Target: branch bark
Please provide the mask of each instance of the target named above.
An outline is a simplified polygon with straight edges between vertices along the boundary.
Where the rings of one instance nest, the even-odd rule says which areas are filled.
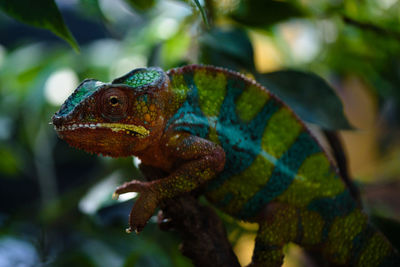
[[[161,210],[159,214],[159,225],[162,230],[173,231],[178,233],[182,239],[180,249],[183,255],[191,259],[195,266],[218,266],[241,267],[228,239],[225,228],[221,220],[215,212],[209,207],[200,205],[196,196],[196,192],[192,192],[166,201],[161,204]],[[159,179],[167,175],[161,171],[145,165],[140,165],[140,169],[148,181]]]
[[[227,237],[226,231],[222,222],[215,212],[209,207],[201,206],[193,195],[188,194],[166,202],[162,207],[163,215],[164,219],[171,220],[167,227],[178,232],[182,239],[181,250],[182,254],[190,258],[195,266],[240,266]]]

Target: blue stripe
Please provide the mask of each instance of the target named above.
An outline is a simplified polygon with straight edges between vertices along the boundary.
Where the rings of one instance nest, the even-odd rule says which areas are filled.
[[[356,208],[356,203],[355,201],[347,189],[335,197],[327,197],[316,199],[310,202],[307,208],[308,210],[317,212],[327,221],[333,220],[335,217],[348,215],[351,212]]]
[[[261,151],[261,144],[262,136],[270,118],[282,106],[278,102],[271,98],[267,102],[251,122],[245,122],[240,119],[236,112],[236,107],[235,103],[237,99],[245,89],[246,84],[240,80],[229,79],[227,85],[227,93],[221,107],[216,127],[217,133],[220,143],[226,154],[226,161],[224,170],[214,179],[209,183],[208,190],[215,190],[221,186],[230,177],[239,174],[250,166]]]
[[[313,154],[321,151],[321,149],[316,141],[306,132],[302,132],[286,153],[277,161],[273,172],[266,185],[251,198],[244,206],[241,211],[237,214],[239,218],[250,218],[256,216],[259,211],[268,203],[283,193],[290,185],[297,174],[298,170],[306,158]]]
[[[198,89],[193,80],[193,75],[185,74],[184,77],[185,82],[189,89],[187,93],[186,101],[182,105],[174,115],[170,119],[167,123],[165,129],[167,129],[172,125],[174,125],[174,131],[183,131],[191,133],[193,135],[198,136],[202,138],[206,138],[209,134],[209,122],[207,118],[202,111],[199,105]]]
[[[323,229],[323,233],[322,240],[326,240],[328,238],[329,230],[332,224],[334,219],[338,216],[345,216],[352,212],[357,206],[356,202],[347,189],[340,194],[334,197],[326,197],[313,200],[307,207],[308,210],[317,212],[324,218],[325,224]]]

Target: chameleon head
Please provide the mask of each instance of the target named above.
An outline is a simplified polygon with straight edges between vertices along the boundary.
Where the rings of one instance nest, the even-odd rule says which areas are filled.
[[[134,155],[149,146],[155,138],[159,136],[165,126],[163,115],[165,98],[169,82],[167,75],[160,68],[143,68],[134,70],[110,83],[105,83],[91,79],[83,81],[55,114],[51,120],[59,136],[73,146],[91,153],[101,154],[115,157]]]

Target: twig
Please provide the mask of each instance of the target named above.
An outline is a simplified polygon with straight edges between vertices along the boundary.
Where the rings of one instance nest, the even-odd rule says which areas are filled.
[[[214,5],[213,0],[205,0],[205,5],[206,13],[208,18],[209,28],[212,28],[214,24],[215,20],[215,9]]]
[[[327,139],[331,147],[338,166],[339,172],[342,178],[349,190],[352,196],[360,203],[360,193],[358,189],[354,184],[349,175],[347,161],[343,146],[339,136],[338,135],[335,131],[328,130],[324,130],[323,132]]]
[[[210,27],[207,14],[206,13],[206,12],[203,7],[200,3],[199,0],[193,0],[195,4],[199,10],[200,12],[205,25],[207,28],[208,30]]]
[[[347,16],[343,15],[342,18],[344,22],[350,25],[352,25],[362,29],[374,32],[378,34],[384,35],[395,38],[395,39],[400,40],[400,33],[398,32],[383,28],[373,24],[364,22],[361,22]]]

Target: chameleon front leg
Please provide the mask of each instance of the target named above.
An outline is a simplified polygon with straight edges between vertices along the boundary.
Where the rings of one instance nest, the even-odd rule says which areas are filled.
[[[145,178],[146,181],[150,181],[165,178],[168,174],[160,168],[156,168],[152,166],[144,164],[145,163],[140,163],[139,165],[139,169]],[[172,228],[173,224],[171,218],[165,217],[163,210],[160,209],[157,215],[157,222],[160,229],[166,231]],[[166,204],[162,203],[161,208]]]
[[[129,232],[133,230],[137,232],[141,231],[154,212],[156,208],[162,200],[172,198],[186,192],[190,192],[214,177],[224,168],[225,160],[225,151],[218,145],[205,139],[185,133],[176,133],[167,138],[165,145],[165,152],[168,157],[175,160],[175,163],[178,167],[165,178],[147,182],[143,182],[135,180],[124,184],[116,189],[115,194],[117,195],[129,192],[137,192],[141,194],[136,201],[131,211],[129,220],[130,228],[126,230]]]

